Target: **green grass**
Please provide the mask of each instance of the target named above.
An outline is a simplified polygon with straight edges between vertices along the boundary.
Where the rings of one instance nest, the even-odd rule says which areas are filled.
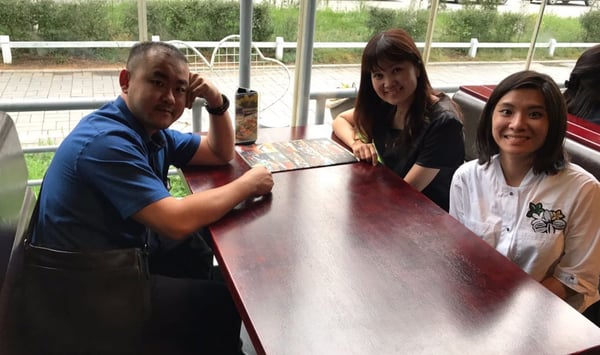
[[[542,22],[538,36],[538,42],[547,42],[553,38],[559,42],[578,42],[582,41],[583,33],[581,24],[578,18],[564,18],[554,15],[545,14]]]
[[[36,153],[34,154],[25,154],[25,158],[28,171],[28,178],[31,180],[42,179],[55,153]],[[39,186],[34,186],[32,189],[37,197],[39,193]]]
[[[178,175],[173,175],[169,176],[170,181],[171,185],[171,195],[175,197],[182,197],[186,196],[190,194],[190,191],[188,186],[181,175],[182,174],[176,174]]]
[[[37,153],[35,154],[25,154],[29,176],[29,179],[42,179],[55,153]]]
[[[366,26],[368,15],[368,11],[354,11],[341,13],[329,9],[325,10],[321,10],[315,20],[315,30],[314,41],[319,42],[362,42],[371,37],[370,29]]]
[[[317,11],[314,36],[314,42],[366,42],[372,36],[371,29],[366,26],[370,15],[368,10],[340,12],[327,9]],[[434,62],[445,61],[500,61],[525,60],[528,50],[502,49],[480,49],[474,59],[467,56],[468,50],[441,49],[432,49],[430,60]],[[544,18],[538,37],[538,43],[548,42],[552,37],[560,42],[581,42],[583,34],[581,24],[578,18],[564,18],[546,14]],[[274,36],[283,36],[286,42],[296,41],[297,35],[298,8],[289,8],[273,8],[271,12],[274,25]],[[355,64],[360,63],[362,50],[358,49],[313,49],[313,64]],[[516,28],[511,28],[505,31],[514,38],[500,41],[503,42],[530,42],[536,15],[526,15],[522,24]],[[451,41],[448,37],[447,32],[454,24],[452,17],[456,13],[449,11],[439,11],[434,32],[434,42],[441,42]],[[554,57],[549,57],[547,49],[535,51],[535,60],[544,60],[575,59],[581,54],[581,49],[557,48]],[[512,23],[510,19],[521,15],[498,14],[498,26],[505,27]],[[284,52],[284,63],[291,64],[295,63],[295,51],[289,49]],[[470,34],[469,38],[479,36]],[[479,14],[475,11],[474,16]]]

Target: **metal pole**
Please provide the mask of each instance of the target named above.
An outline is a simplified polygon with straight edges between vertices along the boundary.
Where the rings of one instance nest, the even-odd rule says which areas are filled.
[[[426,66],[429,60],[431,49],[433,33],[439,5],[439,0],[431,0],[431,5],[428,25],[426,37],[425,41],[425,45],[423,54],[424,66]]]
[[[252,32],[252,0],[240,0],[240,46],[239,59],[240,63],[239,76],[239,87],[246,88],[250,88],[250,60],[251,54]]]
[[[307,124],[308,118],[309,95],[311,80],[311,71],[313,52],[314,31],[316,11],[316,0],[300,1],[300,21],[298,37],[298,48],[300,52],[296,54],[296,65],[294,87],[294,97],[293,114],[291,126],[303,126]]]
[[[540,6],[539,14],[536,23],[533,34],[531,40],[529,49],[526,62],[525,70],[529,70],[530,66],[533,56],[535,50],[535,46],[539,32],[546,4],[546,0],[542,0]]]
[[[147,20],[147,13],[146,0],[139,0],[137,1],[138,7],[138,21],[139,37],[139,41],[147,41],[148,39]]]

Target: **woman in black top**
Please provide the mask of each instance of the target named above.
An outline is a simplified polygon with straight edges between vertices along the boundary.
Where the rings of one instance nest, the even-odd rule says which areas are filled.
[[[402,29],[391,29],[378,34],[369,41],[363,52],[361,68],[361,78],[355,107],[338,115],[333,122],[333,129],[337,137],[350,146],[356,157],[375,165],[380,162],[392,169],[413,187],[422,192],[441,207],[448,211],[449,188],[453,173],[464,160],[464,138],[460,111],[448,96],[432,89],[419,51],[410,35]]]

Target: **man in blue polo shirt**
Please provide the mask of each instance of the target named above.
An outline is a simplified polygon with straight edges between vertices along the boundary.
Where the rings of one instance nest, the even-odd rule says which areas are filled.
[[[271,192],[273,181],[270,172],[264,167],[254,168],[229,184],[179,199],[170,196],[165,178],[169,165],[182,166],[188,164],[216,165],[228,163],[234,156],[234,132],[228,111],[229,101],[213,84],[197,73],[190,73],[185,56],[175,47],[161,42],[141,42],[132,47],[125,69],[121,71],[119,78],[122,93],[116,100],[83,118],[59,147],[45,176],[40,197],[39,216],[32,240],[34,244],[57,249],[75,251],[107,250],[142,246],[148,229],[164,237],[163,242],[175,241],[186,247],[203,241],[188,237],[205,226],[219,219],[239,203],[249,198],[263,195]],[[169,334],[203,353],[227,354],[239,352],[240,319],[225,285],[217,282],[154,275],[153,282],[151,329]],[[209,115],[210,129],[206,136],[170,130],[170,126],[196,98],[205,98]],[[149,258],[152,271],[152,253],[161,254],[160,250],[153,250]],[[181,276],[189,276],[184,269]]]

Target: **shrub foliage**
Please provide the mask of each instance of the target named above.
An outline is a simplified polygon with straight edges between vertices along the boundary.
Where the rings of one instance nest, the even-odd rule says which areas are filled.
[[[592,11],[589,11],[580,17],[580,22],[582,27],[583,37],[582,35],[584,41],[590,41],[597,42],[600,38],[600,10],[596,10]]]

